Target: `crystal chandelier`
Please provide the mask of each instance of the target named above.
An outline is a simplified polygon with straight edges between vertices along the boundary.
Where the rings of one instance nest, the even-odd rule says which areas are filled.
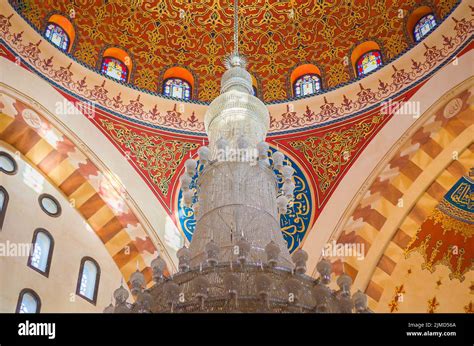
[[[205,116],[205,125],[209,140],[209,146],[201,146],[198,151],[198,161],[191,158],[185,162],[185,173],[180,178],[184,206],[193,208],[196,221],[196,227],[189,249],[185,246],[177,252],[179,272],[169,277],[163,275],[166,268],[166,262],[159,256],[151,262],[154,284],[150,289],[144,289],[145,281],[144,275],[138,269],[130,278],[131,292],[134,297],[134,303],[128,303],[129,292],[122,286],[114,292],[115,305],[110,304],[104,311],[108,313],[151,312],[296,312],[304,313],[319,312],[368,312],[366,295],[358,291],[351,296],[352,279],[345,273],[337,278],[338,290],[329,289],[331,265],[325,258],[316,265],[320,277],[315,279],[305,274],[308,255],[304,250],[298,248],[291,256],[281,233],[279,219],[291,206],[295,184],[293,176],[294,170],[280,151],[271,152],[265,140],[269,125],[269,114],[265,104],[253,95],[251,75],[246,71],[246,61],[238,52],[237,0],[234,4],[234,51],[226,61],[226,69],[221,82],[221,93],[210,105]]]

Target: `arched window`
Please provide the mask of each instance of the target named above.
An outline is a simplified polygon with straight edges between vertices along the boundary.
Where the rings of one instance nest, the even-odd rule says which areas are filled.
[[[5,173],[11,175],[15,174],[17,170],[17,164],[15,160],[14,160],[12,156],[5,152],[0,152],[0,171]]]
[[[380,51],[376,50],[372,51],[370,51],[364,54],[358,59],[357,64],[357,75],[360,77],[364,76],[371,72],[375,70],[382,65],[382,60]]]
[[[374,41],[364,41],[356,46],[352,51],[350,56],[350,60],[354,69],[354,72],[357,77],[363,77],[383,65],[381,49],[378,43]]]
[[[106,75],[117,80],[122,82],[126,82],[128,77],[128,70],[123,62],[115,58],[109,57],[104,57],[102,63],[101,72]]]
[[[413,30],[413,36],[416,42],[418,42],[422,40],[432,29],[436,27],[436,20],[433,14],[431,13],[426,15],[419,19]]]
[[[43,229],[37,229],[34,233],[32,243],[33,248],[28,261],[28,266],[42,274],[48,277],[49,273],[52,256],[54,245],[54,241],[50,233]]]
[[[62,50],[66,52],[68,51],[70,40],[66,32],[58,25],[53,23],[49,23],[46,28],[45,35],[46,38]]]
[[[51,42],[64,52],[69,52],[71,49],[73,41],[75,37],[75,31],[73,26],[69,19],[63,16],[58,14],[54,14],[49,18],[48,22],[45,27],[44,36]]]
[[[132,66],[132,61],[129,55],[123,50],[119,48],[115,47],[110,47],[104,51],[100,67],[101,73],[121,82],[128,82],[130,77],[130,73]]]
[[[16,313],[39,313],[41,308],[41,301],[39,297],[33,290],[29,289],[23,289],[20,293],[16,309]]]
[[[292,71],[290,76],[290,80],[293,90],[293,94],[295,97],[299,97],[316,94],[318,92],[322,90],[321,73],[320,69],[316,65],[310,64],[303,64],[298,66]]]
[[[81,262],[77,287],[76,292],[77,294],[90,302],[94,304],[96,303],[99,283],[100,275],[100,268],[97,262],[93,259],[89,257],[84,257]]]
[[[294,91],[295,96],[297,97],[315,94],[321,90],[321,82],[320,77],[316,74],[307,74],[300,77],[295,81],[293,85]]]
[[[406,26],[407,31],[415,43],[419,42],[430,32],[435,28],[437,24],[435,16],[432,8],[428,6],[421,6],[414,9],[409,15],[407,19]]]
[[[185,100],[189,100],[192,98],[192,94],[194,86],[194,77],[191,72],[184,68],[179,66],[173,66],[165,71],[163,75],[162,93],[167,96]]]
[[[173,97],[185,100],[189,100],[191,96],[191,88],[190,84],[186,81],[182,79],[178,78],[169,78],[164,81],[163,91],[164,95]]]
[[[6,190],[3,186],[0,186],[0,232],[2,229],[5,217],[9,199],[9,196]]]

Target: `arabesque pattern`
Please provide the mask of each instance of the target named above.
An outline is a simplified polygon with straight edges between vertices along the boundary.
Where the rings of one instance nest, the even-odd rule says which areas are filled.
[[[114,45],[126,48],[130,53],[136,67],[131,80],[138,87],[153,91],[160,91],[162,73],[168,66],[179,65],[187,66],[198,78],[198,99],[209,102],[219,94],[219,81],[224,70],[222,60],[231,50],[233,23],[231,2],[220,0],[191,1],[171,0],[162,1],[84,0],[76,2],[49,0],[10,1],[39,30],[43,30],[51,10],[71,16],[77,30],[77,43],[72,53],[79,60],[95,69],[105,46]],[[369,1],[302,1],[242,0],[239,8],[240,28],[240,51],[250,58],[249,70],[259,81],[260,93],[265,101],[281,100],[293,96],[287,79],[292,68],[303,62],[315,63],[323,72],[324,87],[333,87],[349,81],[354,75],[347,58],[356,43],[371,39],[377,39],[383,48],[384,61],[388,62],[408,48],[409,40],[405,32],[405,17],[415,8],[425,3],[419,0]],[[442,20],[456,4],[456,0],[434,0],[433,5],[436,15]]]

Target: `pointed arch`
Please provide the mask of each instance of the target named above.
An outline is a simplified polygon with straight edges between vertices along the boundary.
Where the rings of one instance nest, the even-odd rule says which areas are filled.
[[[148,264],[156,252],[156,247],[149,235],[147,225],[141,222],[136,213],[122,195],[118,194],[108,175],[98,168],[91,160],[66,134],[62,132],[41,115],[29,105],[11,96],[3,95],[4,104],[11,102],[17,106],[3,110],[6,116],[0,116],[0,143],[11,152],[17,152],[31,163],[32,168],[47,179],[64,194],[65,198],[74,201],[73,207],[82,215],[87,223],[104,244],[126,281],[136,267],[137,262],[143,268],[147,282],[151,281],[151,269]],[[40,129],[30,127],[23,119],[21,115],[26,109],[35,116],[42,125]],[[109,246],[115,238],[121,238],[120,246]],[[57,158],[50,162],[42,161],[46,152],[49,157]],[[8,135],[11,128],[15,128],[19,135],[15,136]],[[30,150],[36,146],[41,146],[41,152]],[[126,251],[131,253],[125,258],[119,254]],[[102,219],[100,223],[94,221],[100,213]],[[60,171],[56,170],[58,166],[64,167]],[[138,233],[130,234],[131,229]],[[78,165],[77,158],[81,159]],[[172,263],[167,253],[168,260]]]

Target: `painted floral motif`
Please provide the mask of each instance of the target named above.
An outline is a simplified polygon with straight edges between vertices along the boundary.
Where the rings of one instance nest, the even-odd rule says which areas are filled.
[[[465,275],[472,267],[472,263],[474,259],[474,255],[471,250],[474,246],[474,203],[472,198],[474,189],[474,181],[468,177],[462,177],[448,192],[431,214],[423,223],[415,236],[408,245],[405,251],[406,255],[410,255],[414,251],[418,251],[424,256],[424,262],[422,268],[434,272],[437,265],[447,265],[451,272],[448,278],[464,281]]]
[[[10,0],[17,10],[30,20],[36,28],[41,29],[50,11],[69,12],[71,8],[82,15],[75,16],[75,23],[78,28],[80,43],[73,52],[74,56],[94,68],[103,46],[112,42],[129,48],[137,66],[133,79],[135,85],[153,91],[164,82],[160,78],[160,72],[167,66],[179,64],[187,66],[195,73],[201,83],[197,95],[201,101],[210,101],[219,94],[219,80],[224,70],[220,62],[229,52],[228,42],[232,40],[233,19],[231,15],[231,4],[227,1],[196,1],[158,0],[136,1],[111,0],[107,1],[85,0],[72,2],[52,0],[30,0],[26,1]],[[326,74],[324,85],[334,87],[351,79],[348,66],[344,64],[353,43],[369,37],[377,37],[384,48],[384,58],[388,62],[396,57],[409,46],[404,33],[405,22],[399,13],[407,13],[414,7],[414,1],[399,0],[363,1],[359,2],[340,0],[327,2],[316,0],[303,1],[241,0],[239,29],[241,38],[240,49],[249,58],[249,68],[261,81],[260,94],[265,101],[281,100],[291,96],[291,87],[287,81],[288,69],[304,61],[315,61]],[[457,0],[434,0],[433,5],[442,19],[457,5]]]
[[[394,72],[391,78],[386,80],[380,80],[378,87],[360,85],[360,93],[353,99],[344,94],[342,101],[336,102],[325,98],[325,103],[321,105],[319,110],[309,109],[312,116],[308,117],[308,111],[301,113],[293,111],[289,114],[285,113],[272,116],[270,132],[289,130],[322,123],[330,120],[341,119],[348,115],[358,112],[371,105],[393,96],[402,90],[414,84],[429,73],[443,61],[450,57],[456,49],[464,43],[474,31],[474,20],[465,18],[458,19],[453,17],[454,26],[453,35],[444,37],[443,41],[434,46],[425,46],[425,53],[421,61],[413,60],[412,68],[398,69],[394,66]],[[14,14],[7,15],[0,15],[0,33],[5,42],[25,60],[41,73],[72,93],[93,100],[102,106],[112,111],[127,115],[131,118],[146,122],[155,125],[183,130],[190,130],[198,132],[204,132],[204,125],[202,119],[196,120],[193,116],[177,110],[176,104],[173,110],[163,111],[153,111],[154,107],[129,114],[127,112],[127,107],[135,101],[137,97],[117,103],[114,98],[109,92],[117,87],[113,81],[105,81],[99,85],[90,85],[86,78],[77,76],[71,67],[71,74],[63,72],[56,75],[57,71],[64,67],[51,67],[51,57],[42,57],[41,40],[35,43],[24,43],[20,33],[12,31],[10,20]],[[219,85],[213,80],[206,80],[199,84],[207,89],[212,85]],[[167,117],[170,111],[175,116],[179,116],[180,120]],[[474,12],[471,6],[471,14],[466,13],[467,17]]]
[[[428,300],[428,305],[427,312],[430,313],[435,313],[440,304],[435,295],[435,297],[432,298]]]
[[[399,310],[399,304],[403,302],[404,298],[404,294],[406,293],[404,286],[403,284],[395,287],[395,290],[394,295],[388,306],[389,306],[390,310],[391,313],[396,312]]]
[[[383,115],[379,115],[372,118],[366,119],[349,128],[343,129],[336,131],[330,131],[321,136],[317,135],[289,142],[291,146],[302,153],[306,159],[311,165],[317,177],[317,181],[320,191],[324,194],[328,189],[336,178],[340,174],[342,167],[351,162],[351,158],[360,144],[374,132],[382,121]]]
[[[107,132],[114,142],[120,144],[125,152],[127,157],[133,160],[159,190],[166,197],[170,190],[172,180],[175,176],[178,166],[182,163],[184,158],[189,151],[197,148],[197,144],[179,140],[171,140],[163,137],[157,134],[152,136],[138,131],[133,131],[125,125],[112,122],[101,118],[100,122],[102,126]]]

